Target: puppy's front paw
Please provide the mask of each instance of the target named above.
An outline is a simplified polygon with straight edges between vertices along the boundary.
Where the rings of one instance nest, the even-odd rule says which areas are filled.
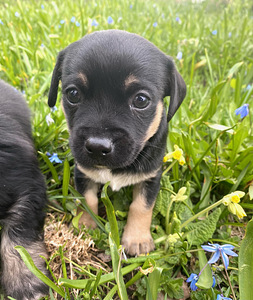
[[[78,207],[77,213],[80,214],[78,213],[82,212],[82,215],[79,220],[79,225],[84,225],[88,228],[95,229],[97,226],[96,222],[93,220],[89,213],[79,208]]]
[[[122,237],[122,245],[125,249],[128,254],[132,256],[137,256],[140,254],[146,254],[155,249],[155,246],[153,240],[151,236],[150,231],[140,232],[136,231],[135,228],[128,228],[126,226]]]

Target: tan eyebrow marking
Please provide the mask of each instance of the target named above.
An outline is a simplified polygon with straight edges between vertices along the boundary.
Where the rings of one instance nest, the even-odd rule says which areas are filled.
[[[83,73],[80,72],[78,75],[78,76],[82,81],[85,86],[88,87],[88,80],[87,76]]]
[[[139,82],[138,78],[131,74],[125,79],[124,84],[126,90],[131,84],[135,83],[139,83]]]

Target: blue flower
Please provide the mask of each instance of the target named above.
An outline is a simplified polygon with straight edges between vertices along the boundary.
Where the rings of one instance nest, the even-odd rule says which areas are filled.
[[[73,23],[75,22],[76,18],[73,16],[70,21]]]
[[[213,35],[217,35],[217,30],[213,30],[212,33]]]
[[[246,88],[246,90],[250,90],[251,89],[251,85],[249,83]],[[1,19],[0,22],[1,24]]]
[[[237,109],[235,110],[235,114],[238,115],[240,115],[241,119],[242,118],[246,117],[249,113],[249,104],[245,104],[243,105]]]
[[[95,19],[93,19],[91,25],[92,26],[93,26],[97,27],[99,24]]]
[[[111,16],[109,16],[107,20],[108,24],[112,24],[114,22]]]
[[[230,31],[228,34],[229,38],[233,35],[232,34]]]
[[[17,12],[15,12],[15,16],[18,17],[21,15]]]
[[[176,17],[176,23],[177,21],[180,25],[182,23],[180,18],[178,17]]]
[[[41,9],[44,9],[45,8],[43,4],[41,4]]]
[[[75,23],[77,27],[80,27],[80,24],[77,20],[76,23]]]
[[[129,7],[131,10],[133,7],[133,5],[131,3]]]
[[[210,260],[207,262],[210,264],[215,263],[220,257],[221,256],[225,267],[227,270],[229,263],[229,259],[227,255],[234,256],[239,256],[234,252],[231,250],[234,249],[234,246],[229,244],[220,245],[218,244],[213,244],[209,243],[208,242],[209,246],[201,246],[205,251],[212,252],[214,253]]]
[[[52,110],[50,111],[54,112],[58,110],[56,106],[53,107],[49,109]]]
[[[215,287],[216,283],[216,280],[214,275],[213,278],[213,282],[212,287]]]
[[[60,20],[60,24],[64,24],[65,22],[65,20]]]
[[[217,298],[216,300],[233,300],[230,298],[222,296],[224,295],[219,295],[218,293]]]
[[[153,27],[157,27],[158,25],[157,21],[156,23],[155,21],[153,24]]]
[[[49,156],[51,155],[51,157],[49,157],[49,159],[51,163],[55,162],[58,163],[62,163],[62,162],[59,158],[57,153],[53,153],[52,155],[49,153],[46,154]]]
[[[176,57],[179,61],[180,60],[182,59],[182,55],[183,55],[181,51],[179,51]]]
[[[0,18],[0,24],[3,25],[5,24],[3,22]]]
[[[198,287],[197,288],[196,284],[199,278],[197,274],[193,273],[192,273],[188,279],[187,278],[186,282],[191,282],[190,285],[190,287],[192,291],[196,291]]]
[[[46,47],[45,46],[42,42],[41,47],[42,48]]]
[[[46,122],[49,127],[52,123],[54,123],[54,121],[49,113],[46,117]]]

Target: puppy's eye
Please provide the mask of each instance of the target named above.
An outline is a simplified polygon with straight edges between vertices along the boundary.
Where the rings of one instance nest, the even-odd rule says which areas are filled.
[[[79,102],[80,100],[80,95],[78,91],[76,90],[78,89],[71,88],[73,89],[69,89],[67,92],[67,98],[70,103],[75,104]]]
[[[132,104],[134,105],[132,106],[138,109],[142,109],[146,108],[149,104],[150,103],[150,99],[146,96],[142,94],[138,94],[134,99]]]

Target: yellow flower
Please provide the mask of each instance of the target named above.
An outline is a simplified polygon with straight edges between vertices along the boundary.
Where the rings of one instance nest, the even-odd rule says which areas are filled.
[[[166,162],[173,157],[173,152],[172,152],[168,153],[168,154],[164,156],[163,161],[164,162]]]
[[[181,187],[176,195],[171,195],[171,199],[174,201],[183,201],[187,199],[188,197],[187,195],[183,195],[186,193],[187,189],[186,187],[182,187],[182,189]]]
[[[242,198],[245,194],[245,193],[240,191],[236,191],[223,197],[223,199],[222,203],[227,206],[228,206],[228,210],[233,214],[238,216],[238,218],[242,218],[242,217],[246,216],[246,214],[243,208],[238,203],[240,202],[240,198]]]
[[[240,198],[242,198],[245,194],[244,192],[240,191],[236,191],[223,197],[223,204],[227,206],[229,204],[232,202],[233,203],[238,203],[240,202]]]
[[[240,204],[235,203],[231,202],[228,206],[228,210],[235,215],[239,216],[237,217],[240,218],[244,218],[242,217],[246,216],[246,214],[244,210],[241,206]]]
[[[183,150],[176,145],[174,145],[175,152],[174,150],[173,154],[173,158],[179,160],[180,160],[183,154]]]
[[[184,165],[185,163],[185,158],[182,156],[179,161],[180,166],[181,165]]]
[[[181,165],[185,164],[185,159],[183,155],[183,150],[176,145],[174,145],[174,147],[175,151],[171,152],[164,156],[163,162],[167,162],[169,159],[173,158],[179,161],[180,166]]]

